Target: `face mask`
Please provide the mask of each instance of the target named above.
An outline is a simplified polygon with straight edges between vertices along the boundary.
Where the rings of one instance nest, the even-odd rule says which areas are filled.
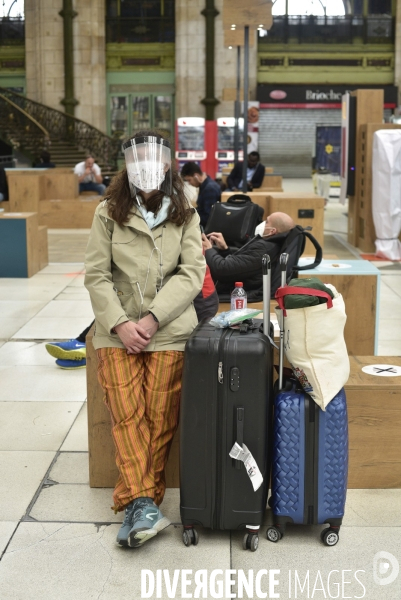
[[[164,164],[156,163],[149,161],[142,161],[133,164],[127,165],[127,171],[129,182],[137,188],[145,192],[149,192],[160,188],[160,186],[165,178]]]
[[[264,221],[258,225],[255,230],[255,236],[258,235],[263,236],[265,227],[266,225],[266,221]]]

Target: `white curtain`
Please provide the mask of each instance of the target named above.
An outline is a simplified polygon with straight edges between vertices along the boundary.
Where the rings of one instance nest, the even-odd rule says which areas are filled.
[[[389,260],[401,260],[401,243],[398,238],[401,230],[401,129],[387,129],[375,132],[373,142],[372,171],[372,211],[376,234],[376,255]]]

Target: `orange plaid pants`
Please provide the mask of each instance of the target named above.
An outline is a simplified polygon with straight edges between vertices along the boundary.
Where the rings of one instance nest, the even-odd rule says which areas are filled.
[[[119,477],[115,487],[113,497],[115,510],[120,511],[135,498],[144,496],[153,498],[157,505],[161,504],[164,496],[166,484],[164,471],[173,437],[178,425],[183,361],[184,353],[179,351],[144,352],[129,356],[124,348],[102,348],[97,350],[98,360],[98,377],[105,394],[105,402],[110,412],[112,424],[112,433],[116,450],[116,463],[119,470]]]

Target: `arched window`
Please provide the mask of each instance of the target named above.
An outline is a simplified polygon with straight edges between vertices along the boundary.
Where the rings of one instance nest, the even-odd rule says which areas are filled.
[[[288,15],[345,15],[344,0],[288,0]],[[286,0],[274,0],[272,11],[273,15],[282,15],[286,14]]]
[[[24,17],[24,0],[3,0],[2,7],[2,17]]]

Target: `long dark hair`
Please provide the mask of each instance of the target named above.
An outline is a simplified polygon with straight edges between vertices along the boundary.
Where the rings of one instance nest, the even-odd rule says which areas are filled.
[[[123,168],[113,179],[108,189],[105,197],[108,202],[108,212],[111,218],[121,225],[127,223],[130,217],[134,213],[135,203],[135,198],[132,198],[126,168]],[[177,171],[174,167],[174,161],[172,161],[171,169],[172,171],[172,193],[170,197],[171,201],[168,211],[168,219],[178,226],[182,226],[190,221],[193,212],[184,193],[183,183]],[[147,209],[155,214],[159,213],[164,195],[163,191],[158,190],[144,202]],[[129,139],[148,136],[157,136],[166,139],[166,137],[157,130],[141,130],[136,133]]]

